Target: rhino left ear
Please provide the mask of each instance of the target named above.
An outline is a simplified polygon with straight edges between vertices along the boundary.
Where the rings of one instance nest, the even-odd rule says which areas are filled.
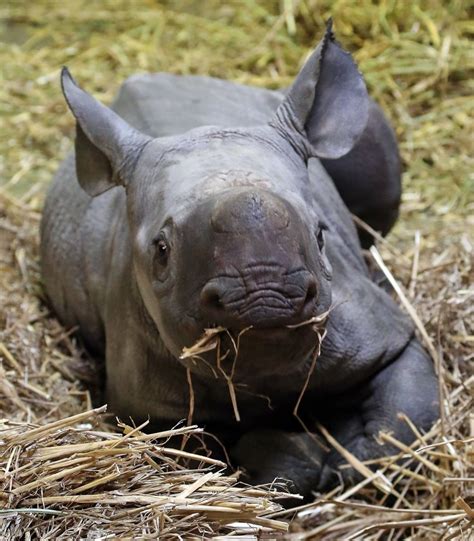
[[[120,185],[126,186],[131,172],[144,146],[151,139],[133,128],[124,120],[109,108],[100,103],[79,87],[72,77],[67,68],[63,68],[61,75],[61,83],[64,96],[71,111],[76,119],[76,138],[75,145],[77,178],[82,188],[91,196],[97,196],[115,186]]]
[[[286,98],[279,107],[271,124],[290,139],[306,156],[333,159],[339,158],[350,151],[364,130],[368,119],[369,99],[363,78],[349,53],[345,52],[335,40],[332,30],[332,21],[329,19],[325,35],[299,73]]]

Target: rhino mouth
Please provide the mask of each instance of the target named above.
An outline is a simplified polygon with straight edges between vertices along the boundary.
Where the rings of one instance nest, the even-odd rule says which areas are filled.
[[[309,319],[298,324],[292,325],[269,327],[257,327],[249,326],[245,328],[235,329],[218,326],[205,329],[203,333],[192,346],[183,348],[179,359],[192,359],[203,355],[211,362],[218,365],[222,362],[227,364],[236,362],[240,365],[253,366],[255,371],[268,368],[273,369],[282,368],[304,362],[309,355],[319,350],[325,335],[325,329],[329,310],[318,316],[314,316]]]
[[[274,326],[256,325],[250,325],[246,327],[224,329],[226,328],[214,326],[212,328],[218,328],[231,333],[234,337],[243,336],[260,338],[271,337],[277,338],[280,337],[287,337],[292,334],[297,334],[298,332],[311,331],[317,334],[320,334],[324,332],[331,309],[329,309],[322,313],[311,317],[298,323],[292,324]]]
[[[308,327],[304,327],[292,329],[282,325],[277,327],[257,327],[251,328],[244,332],[230,329],[229,332],[233,337],[240,336],[240,341],[242,345],[247,345],[254,347],[258,344],[264,346],[280,346],[285,345],[289,347],[293,347],[298,349],[299,343],[302,339],[310,343],[313,336],[312,330]]]
[[[246,338],[267,339],[273,339],[286,338],[290,335],[292,330],[285,326],[279,326],[277,327],[254,327],[249,329],[246,333]]]

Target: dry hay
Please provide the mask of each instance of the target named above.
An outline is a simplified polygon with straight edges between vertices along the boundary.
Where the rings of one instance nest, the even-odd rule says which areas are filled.
[[[135,1],[132,10],[126,0],[102,1],[92,10],[87,2],[65,3],[43,0],[25,7],[22,1],[3,2],[0,11],[0,61],[2,65],[0,167],[0,419],[0,537],[51,538],[125,536],[204,537],[230,534],[233,519],[275,529],[272,537],[289,523],[291,539],[433,540],[469,539],[473,520],[473,454],[474,422],[472,416],[474,317],[472,217],[472,79],[468,79],[474,55],[468,35],[472,28],[464,2],[421,1],[375,4],[367,0],[255,2],[182,1],[179,13],[171,2]],[[402,218],[387,242],[380,238],[368,258],[391,278],[401,305],[415,319],[419,334],[435,360],[442,400],[441,419],[428,434],[419,435],[411,447],[399,446],[401,454],[364,465],[338,448],[366,478],[357,488],[339,487],[299,511],[278,510],[268,491],[236,488],[235,480],[204,459],[187,467],[184,458],[168,454],[165,438],[150,439],[124,425],[114,432],[101,413],[93,412],[88,389],[97,385],[97,370],[72,337],[72,330],[63,330],[38,299],[37,226],[44,189],[59,159],[70,145],[72,123],[59,92],[58,74],[61,64],[69,64],[82,84],[102,99],[109,102],[119,83],[130,73],[163,70],[178,73],[203,73],[270,87],[287,85],[330,14],[334,17],[337,34],[345,46],[353,50],[372,92],[396,124],[406,171]],[[89,411],[81,422],[73,416]],[[339,446],[326,432],[328,444]]]
[[[0,424],[3,474],[0,501],[2,505],[3,524],[0,528],[1,538],[13,538],[28,534],[48,538],[100,538],[115,535],[165,539],[179,536],[188,539],[200,539],[221,534],[287,531],[287,523],[261,516],[280,507],[268,499],[279,495],[275,490],[236,486],[236,478],[222,474],[225,464],[209,457],[174,449],[165,444],[170,437],[196,435],[200,431],[194,426],[157,433],[145,434],[139,429],[123,425],[123,436],[95,430],[94,421],[106,408],[99,408],[45,425],[34,425],[9,421]],[[179,463],[179,459],[196,462],[198,466],[188,467]]]

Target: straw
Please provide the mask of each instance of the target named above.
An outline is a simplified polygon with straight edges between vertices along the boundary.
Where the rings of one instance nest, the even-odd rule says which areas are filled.
[[[221,3],[217,0],[175,3],[144,0],[103,0],[92,7],[86,0],[66,3],[44,0],[28,4],[7,0],[0,7],[1,114],[0,162],[0,538],[135,537],[169,539],[274,537],[288,529],[290,538],[332,540],[468,539],[473,527],[473,352],[473,226],[472,80],[469,76],[474,56],[467,2],[389,2],[310,0],[275,2],[269,0]],[[344,467],[357,466],[364,479],[355,487],[340,486],[299,511],[281,510],[278,491],[240,486],[218,460],[170,448],[170,436],[201,438],[199,427],[177,427],[147,436],[134,428],[109,423],[112,416],[91,407],[92,397],[100,396],[101,372],[75,338],[74,329],[63,329],[43,303],[38,264],[38,227],[45,190],[60,160],[70,148],[75,126],[61,95],[58,81],[60,66],[68,64],[81,84],[105,103],[110,103],[122,81],[131,74],[161,71],[209,75],[270,88],[287,87],[319,37],[329,16],[333,17],[338,40],[355,55],[369,89],[394,123],[404,168],[404,189],[400,221],[386,240],[355,218],[357,225],[372,233],[378,248],[371,253],[394,289],[394,298],[416,323],[420,337],[435,360],[439,383],[442,420],[426,434],[417,434],[409,447],[385,434],[399,454],[362,463],[347,453]],[[226,372],[234,412],[240,415],[231,373]],[[344,452],[328,431],[328,443]],[[193,416],[191,375],[189,423]],[[212,336],[202,346],[212,346]]]

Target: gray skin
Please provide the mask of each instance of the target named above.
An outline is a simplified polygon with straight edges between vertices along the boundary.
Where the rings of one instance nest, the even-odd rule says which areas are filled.
[[[270,481],[277,476],[293,480],[296,490],[305,494],[330,486],[342,457],[318,444],[316,422],[320,422],[351,452],[363,461],[392,451],[374,439],[381,429],[408,443],[414,435],[397,414],[403,412],[423,431],[437,418],[437,384],[431,361],[414,336],[413,326],[389,295],[372,282],[350,214],[320,160],[335,167],[341,195],[364,215],[389,216],[382,228],[388,229],[396,216],[400,191],[398,156],[393,134],[381,112],[368,98],[364,82],[350,56],[339,47],[330,28],[286,94],[203,77],[181,77],[163,74],[131,77],[124,85],[111,111],[78,87],[66,69],[62,75],[63,93],[77,121],[76,151],[63,162],[48,193],[41,228],[42,275],[50,303],[66,327],[76,326],[89,350],[106,358],[107,396],[112,412],[169,426],[189,414],[189,390],[186,374],[189,366],[195,398],[193,420],[224,437],[233,458],[252,482]],[[225,326],[234,338],[244,329],[252,327],[241,336],[236,362],[231,340],[224,334],[220,351],[229,353],[220,365],[224,373],[232,373],[241,421],[236,422],[226,382],[213,350],[192,361],[178,357],[211,326]],[[322,350],[298,411],[313,433],[306,433],[292,413],[311,366],[318,337],[310,325],[290,328],[330,309]],[[352,481],[356,474],[345,468],[340,475]]]

